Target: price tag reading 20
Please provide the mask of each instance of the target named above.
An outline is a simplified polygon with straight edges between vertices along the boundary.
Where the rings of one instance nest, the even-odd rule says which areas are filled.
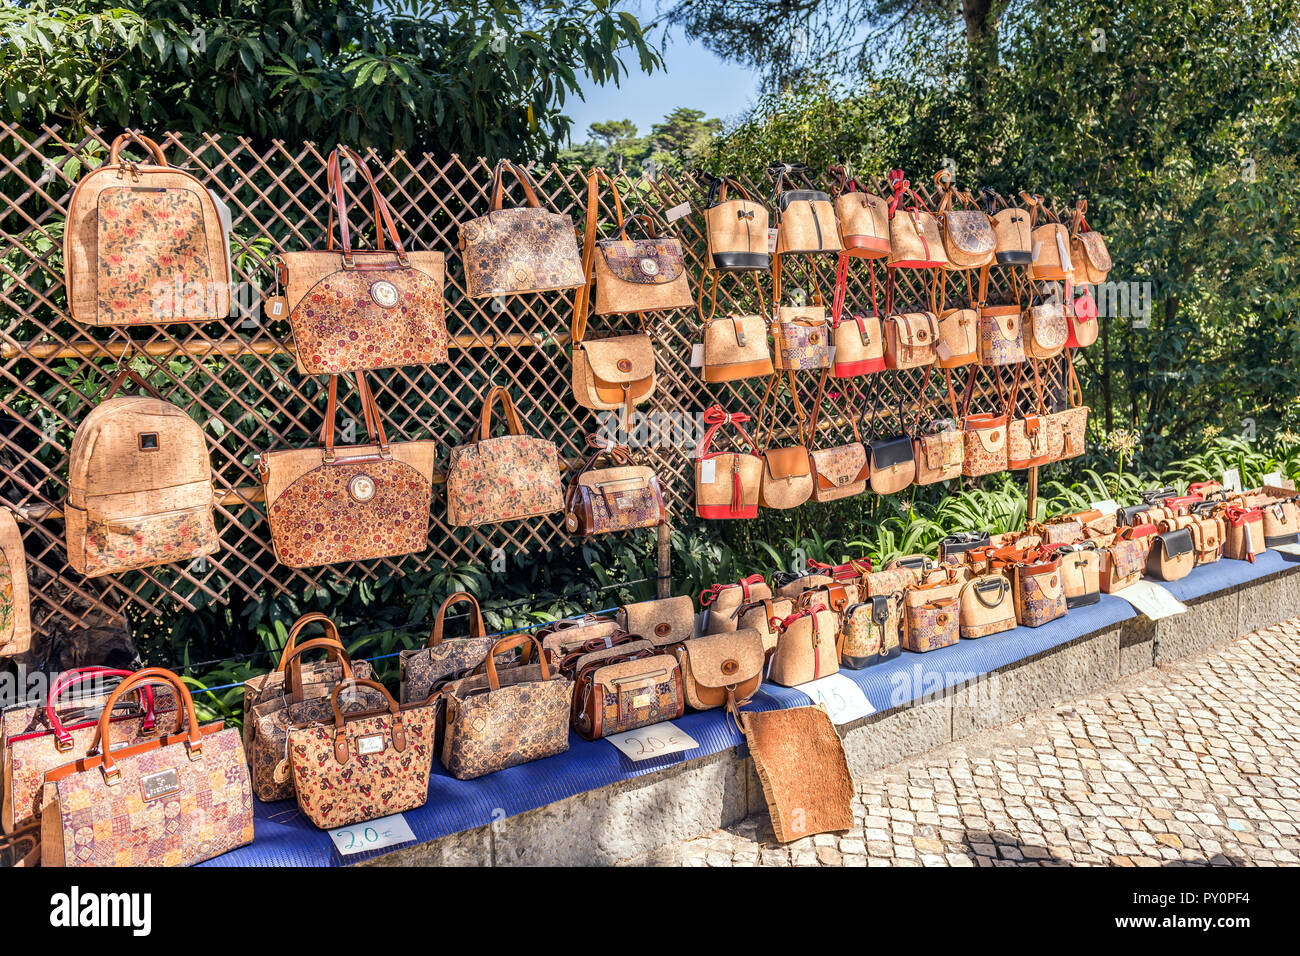
[[[412,842],[417,839],[401,813],[388,816],[328,831],[330,837],[341,855],[345,855],[382,848],[408,842]]]
[[[678,728],[670,720],[643,728],[614,735],[605,738],[632,761],[642,761],[698,748],[699,743]]]

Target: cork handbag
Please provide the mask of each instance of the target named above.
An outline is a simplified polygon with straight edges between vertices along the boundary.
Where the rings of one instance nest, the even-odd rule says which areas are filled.
[[[973,394],[977,370],[972,368],[969,376],[961,410],[961,418],[964,447],[962,474],[969,477],[976,477],[1006,470],[1008,466],[1007,438],[1008,420],[1005,410],[992,413],[970,413],[969,409]]]
[[[330,696],[332,721],[309,720],[289,731],[288,753],[299,810],[319,829],[333,829],[419,808],[426,802],[434,750],[435,708],[429,703],[398,705],[382,684],[371,680],[349,679],[335,687]],[[362,711],[344,710],[344,694],[355,697],[363,691],[379,696],[379,705]]]
[[[1101,592],[1114,593],[1131,585],[1142,577],[1155,528],[1152,524],[1126,527],[1117,532],[1114,541],[1104,548],[1101,563]]]
[[[1300,512],[1293,497],[1279,500],[1272,500],[1261,506],[1263,513],[1263,530],[1266,548],[1275,548],[1283,545],[1296,543],[1300,538],[1297,532],[1300,521]]]
[[[111,383],[105,399],[78,424],[69,455],[67,496],[64,507],[68,565],[88,578],[169,563],[184,563],[219,550],[219,542],[213,518],[214,497],[207,444],[202,428],[183,410],[167,402],[129,366],[123,366]],[[127,378],[139,386],[146,395],[113,397]]]
[[[7,507],[0,505],[0,657],[8,657],[24,653],[30,648],[32,636],[30,622],[30,595],[25,552],[22,536],[12,511]]]
[[[667,512],[659,479],[652,468],[637,463],[630,448],[591,434],[587,445],[595,451],[568,483],[564,505],[566,530],[573,534],[588,536],[657,526],[667,523]],[[606,467],[595,467],[604,462]]]
[[[909,651],[921,653],[956,644],[959,639],[959,602],[957,598],[949,596],[930,598],[913,602],[905,602],[905,627],[903,646]]]
[[[1007,396],[1004,408],[1007,419],[1007,467],[1013,471],[1041,466],[1057,460],[1065,443],[1060,420],[1045,413],[1042,385],[1036,362],[1032,365],[1036,388],[1034,394],[1037,411],[1023,414],[1018,411],[1020,387],[1024,366],[1018,366],[1013,386]]]
[[[887,263],[890,268],[932,269],[943,268],[949,264],[936,218],[923,201],[913,190],[900,169],[890,170],[888,179],[893,195],[889,202],[890,230],[890,252]]]
[[[117,681],[131,676],[134,672],[92,665],[63,672],[53,678],[44,700],[7,707],[3,714],[3,734],[0,745],[3,755],[3,813],[0,819],[7,834],[39,822],[44,772],[67,763],[89,747],[98,725],[98,716]],[[176,708],[174,697],[144,686],[129,699],[123,699],[111,718],[118,738],[137,743],[157,736],[158,721],[171,721]]]
[[[652,341],[646,331],[591,340],[586,339],[586,318],[576,311],[571,329],[572,355],[571,383],[574,396],[579,406],[598,411],[620,411],[623,430],[631,432],[633,425],[634,406],[650,401],[656,386],[655,355]]]
[[[843,254],[847,256],[870,259],[887,257],[890,252],[888,203],[882,198],[866,191],[844,166],[829,166],[827,172],[835,186],[836,197],[834,203]]]
[[[1104,237],[1090,228],[1086,221],[1087,199],[1079,199],[1072,216],[1070,247],[1072,261],[1075,271],[1074,280],[1080,283],[1096,284],[1105,282],[1112,267],[1112,262]]]
[[[701,607],[706,611],[703,632],[709,634],[733,632],[739,628],[738,615],[740,607],[755,601],[770,600],[774,593],[761,574],[752,574],[734,583],[714,584],[702,591],[699,597]]]
[[[886,316],[883,322],[885,363],[887,368],[895,370],[927,367],[936,364],[939,339],[934,284],[927,282],[928,307],[918,311],[895,311],[895,272],[890,268],[886,282]]]
[[[1012,576],[1017,620],[1024,626],[1037,627],[1064,616],[1067,611],[1065,591],[1060,568],[1062,558],[1058,556],[1028,561],[1017,565]]]
[[[830,365],[830,332],[824,308],[820,306],[792,307],[779,306],[772,328],[774,339],[774,368],[779,371],[799,371],[827,369]]]
[[[588,307],[593,282],[595,286],[595,312],[599,315],[654,312],[690,308],[694,302],[688,283],[682,246],[676,237],[657,237],[653,219],[645,213],[626,217],[618,187],[601,168],[588,173],[586,219],[582,252],[583,270],[588,282],[580,287],[575,297],[575,311],[580,314]],[[612,195],[617,238],[598,239],[598,223],[600,216],[599,187],[601,181],[607,184]],[[648,237],[641,239],[628,239],[627,229],[634,221],[639,222]]]
[[[977,311],[978,315],[979,363],[986,367],[996,367],[1017,364],[1025,360],[1026,355],[1023,337],[1022,310],[1020,304],[1019,282],[1013,269],[1012,274],[1014,302],[994,304],[988,303],[988,288],[989,272],[985,268],[980,274]]]
[[[706,199],[705,218],[710,268],[719,271],[767,271],[772,265],[768,248],[769,211],[765,205],[753,199],[741,183],[733,177],[718,177],[711,181]],[[728,188],[739,198],[727,199]]]
[[[568,730],[574,683],[558,673],[553,673],[535,637],[515,635],[497,641],[486,659],[485,673],[451,682],[444,688],[446,729],[441,755],[443,765],[456,779],[472,779],[500,770],[565,752],[569,749]],[[495,661],[499,655],[526,646],[537,663],[521,663],[500,669]]]
[[[839,641],[841,666],[850,669],[862,669],[896,658],[901,654],[903,624],[900,597],[896,594],[879,594],[846,606],[841,614]]]
[[[389,442],[381,415],[363,371],[356,374],[369,443],[335,447],[338,376],[329,377],[327,406],[319,446],[266,452],[257,457],[257,467],[265,492],[267,516],[277,560],[288,567],[302,568],[421,552],[427,548],[433,472],[437,443],[429,440]]]
[[[113,140],[107,162],[82,176],[70,200],[62,243],[69,313],[77,322],[98,326],[124,326],[176,322],[205,322],[225,319],[231,312],[230,290],[229,213],[193,174],[168,164],[161,146],[148,137],[128,130]],[[123,158],[122,149],[131,143],[143,149],[147,159],[139,164]]]
[[[708,519],[742,519],[756,517],[762,477],[763,462],[759,447],[743,426],[750,418],[744,412],[728,413],[716,404],[705,410],[704,421],[708,427],[695,455],[694,469],[697,516]],[[750,448],[750,452],[736,451],[716,452],[711,450],[713,440],[722,425],[733,425]]]
[[[985,202],[985,210],[993,226],[995,241],[994,257],[996,264],[1006,266],[1028,266],[1033,260],[1033,251],[1031,217],[1028,211],[1011,203],[991,188],[982,187],[981,191]]]
[[[153,666],[137,672],[117,686],[107,700],[87,754],[46,773],[42,825],[42,866],[189,866],[253,841],[253,802],[250,779],[239,731],[216,722],[200,726],[188,687],[175,673]],[[119,701],[145,684],[165,684],[176,700],[176,722],[148,740],[121,746],[121,737],[111,719]]]
[[[959,637],[966,639],[976,639],[1013,629],[1017,624],[1015,605],[1011,584],[1004,575],[995,573],[973,577],[964,584],[959,599]]]
[[[503,158],[495,167],[488,214],[460,223],[459,243],[465,270],[466,295],[473,298],[575,289],[585,284],[576,230],[570,217],[542,207],[534,182],[525,169]],[[506,173],[523,188],[526,206],[513,208],[503,208]]]
[[[1098,306],[1095,299],[1089,292],[1085,292],[1068,304],[1067,317],[1069,328],[1066,344],[1067,348],[1085,348],[1095,344],[1099,336]]]
[[[979,312],[971,282],[969,271],[964,271],[967,294],[964,303],[949,307],[946,298],[946,279],[942,276],[936,276],[938,292],[936,357],[938,367],[945,369],[953,369],[977,363],[980,357]]]
[[[574,688],[571,723],[574,730],[585,739],[594,740],[678,718],[685,712],[685,701],[680,662],[674,654],[661,652],[648,640],[635,640],[620,646],[581,654],[571,665]]]
[[[1265,550],[1263,509],[1256,507],[1243,507],[1232,505],[1223,509],[1226,531],[1223,554],[1227,558],[1254,562],[1255,558]]]
[[[474,596],[464,591],[458,591],[447,597],[439,606],[428,641],[422,649],[400,651],[400,699],[402,703],[418,702],[427,700],[437,684],[445,678],[473,669],[483,663],[495,640],[489,637],[480,606]],[[468,606],[468,636],[449,639],[445,638],[445,621],[448,610],[458,605]]]
[[[777,255],[837,252],[842,249],[834,204],[826,192],[810,188],[787,188],[796,179],[808,180],[807,165],[779,162],[768,167],[767,174],[774,184],[770,202],[775,214],[777,226]]]
[[[489,391],[483,403],[476,440],[452,448],[447,475],[448,518],[452,525],[472,527],[551,514],[563,510],[563,492],[559,474],[559,455],[554,443],[526,435],[520,418],[507,390],[501,386],[494,386]],[[508,434],[492,437],[492,405],[500,401]]]
[[[1063,303],[1050,296],[1033,296],[1022,315],[1023,341],[1026,357],[1035,360],[1047,360],[1059,355],[1066,346],[1069,334],[1069,324]]]
[[[765,651],[770,652],[775,649],[778,632],[772,625],[773,620],[781,621],[795,611],[795,603],[793,598],[785,597],[777,597],[761,600],[757,600],[741,605],[737,613],[737,630],[754,629],[760,634]]]
[[[1037,280],[1052,280],[1057,281],[1073,279],[1073,266],[1070,254],[1070,232],[1042,196],[1022,191],[1020,195],[1029,208],[1030,216],[1032,251],[1030,278]]]
[[[1204,506],[1193,506],[1191,515],[1171,517],[1159,525],[1162,531],[1177,528],[1186,528],[1191,533],[1196,565],[1216,562],[1221,558],[1226,531],[1224,518],[1215,511],[1216,505],[1211,503]]]
[[[1196,558],[1191,531],[1187,528],[1179,528],[1159,533],[1153,536],[1153,543],[1147,557],[1146,570],[1148,574],[1160,580],[1175,581],[1187,576],[1195,566]]]
[[[1064,545],[1046,546],[1043,551],[1058,554],[1061,560],[1061,574],[1064,585],[1067,609],[1094,604],[1100,600],[1101,589],[1100,585],[1102,554],[1096,542],[1091,540],[1083,540]]]
[[[1067,385],[1066,400],[1063,407],[1052,413],[1052,417],[1059,423],[1062,435],[1062,449],[1056,460],[1063,460],[1083,455],[1086,450],[1086,437],[1087,423],[1090,410],[1084,403],[1082,390],[1073,366],[1073,353],[1067,354]]]
[[[443,252],[407,251],[396,227],[394,213],[359,154],[343,145],[331,152],[327,164],[327,202],[329,213],[326,249],[285,253],[278,258],[277,276],[285,291],[298,371],[305,374],[333,374],[379,368],[448,362],[448,334],[445,322],[444,283],[445,265]],[[340,171],[341,156],[347,158],[369,188],[374,208],[376,244],[375,249],[355,249],[349,227],[347,190]],[[340,247],[334,246],[333,220],[338,219]]]
[[[881,371],[886,368],[884,353],[884,334],[877,306],[875,271],[870,269],[871,302],[869,314],[858,312],[845,315],[845,302],[847,291],[847,271],[849,258],[841,255],[837,270],[837,278],[832,306],[831,343],[833,349],[832,376],[838,379],[849,378]]]
[[[244,682],[243,704],[242,739],[246,752],[252,753],[253,733],[258,716],[289,704],[297,697],[302,697],[305,689],[320,687],[331,691],[348,671],[355,676],[367,678],[372,676],[369,663],[364,661],[353,663],[348,658],[337,627],[329,617],[321,612],[310,612],[299,617],[290,628],[275,668],[270,672],[253,676]],[[314,639],[312,647],[327,650],[332,646],[342,653],[327,655],[325,660],[305,662],[300,659],[298,640],[303,630],[313,624],[320,624],[324,637]]]
[[[580,618],[560,620],[538,629],[534,635],[542,647],[542,651],[552,670],[556,670],[565,656],[596,641],[603,641],[606,646],[613,646],[613,641],[624,635],[625,629],[613,618],[588,614]]]
[[[934,174],[934,181],[941,191],[937,214],[948,264],[946,268],[953,270],[968,270],[992,265],[995,261],[996,236],[989,216],[980,209],[970,193],[956,190],[951,173],[945,168]]]
[[[249,715],[249,725],[245,730],[245,751],[249,760],[254,794],[262,802],[273,802],[294,796],[294,781],[289,751],[290,734],[295,726],[332,720],[334,711],[333,694],[345,682],[361,679],[341,646],[324,639],[312,639],[297,646],[291,660],[287,662],[288,679],[282,687],[292,687],[292,694],[286,688],[279,697],[253,705]],[[323,648],[329,656],[329,663],[338,665],[340,672],[337,680],[306,683],[292,674],[300,665],[300,655]],[[382,706],[385,700],[368,689],[358,687],[358,693],[350,697],[350,710],[364,710]],[[368,676],[371,670],[367,664],[361,671]]]
[[[771,375],[774,365],[768,343],[767,321],[760,314],[708,319],[704,326],[702,376],[705,382],[718,383]]]
[[[917,415],[912,429],[913,457],[915,464],[915,484],[926,485],[961,477],[964,457],[964,439],[950,385],[949,392],[954,405],[951,418],[935,417],[933,402],[929,392],[928,374],[922,389],[923,400],[918,406]],[[930,419],[923,425],[923,416]]]
[[[901,395],[897,411],[896,424],[903,430],[882,438],[870,438],[865,443],[868,459],[870,488],[877,494],[882,495],[895,494],[912,485],[916,475],[913,437],[905,431],[908,423],[904,420]],[[880,378],[877,376],[869,402],[871,417],[865,428],[868,436],[876,430],[879,410],[879,394]]]
[[[787,446],[778,446],[773,443],[775,437],[778,399],[775,388],[776,378],[770,379],[760,404],[758,441],[763,450],[763,465],[759,493],[759,505],[764,508],[787,509],[796,507],[811,498],[815,486],[810,455],[806,446],[807,438],[794,373],[789,373],[791,391],[794,398],[798,443]],[[763,436],[763,419],[770,407],[770,414],[766,437]]]
[[[616,619],[621,629],[625,632],[643,637],[661,650],[671,651],[679,656],[684,643],[695,636],[695,615],[693,601],[688,595],[637,602],[619,607]]]
[[[837,673],[839,668],[839,653],[837,641],[839,626],[838,616],[821,603],[815,603],[799,608],[782,620],[770,622],[777,633],[777,641],[768,672],[768,679],[774,683],[786,686],[794,686]]]
[[[814,483],[812,497],[816,502],[825,503],[864,493],[871,476],[871,467],[868,449],[862,440],[855,414],[850,410],[846,417],[854,433],[852,441],[842,445],[810,450]],[[818,435],[821,406],[820,401],[815,408],[809,432],[812,436]]]
[[[767,656],[761,635],[755,630],[745,630],[703,636],[687,642],[681,663],[686,703],[697,711],[724,707],[734,717],[738,708],[748,702],[761,686]]]

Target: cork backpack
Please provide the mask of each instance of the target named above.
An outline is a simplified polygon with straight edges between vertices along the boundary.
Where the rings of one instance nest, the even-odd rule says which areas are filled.
[[[162,564],[187,562],[218,550],[218,540],[213,519],[214,498],[208,450],[201,427],[181,409],[163,400],[144,380],[128,367],[117,375],[105,399],[78,426],[70,451],[68,496],[64,507],[67,555],[70,566],[88,578]],[[113,397],[125,378],[129,378],[150,394]]]

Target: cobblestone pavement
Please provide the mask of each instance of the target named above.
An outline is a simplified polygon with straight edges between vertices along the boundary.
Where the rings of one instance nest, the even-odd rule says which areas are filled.
[[[776,843],[767,814],[627,862],[652,865],[1009,866],[1108,865],[1130,867],[1177,865],[1300,865],[1300,622],[1296,620],[1253,633],[1213,653],[1142,672],[1099,693],[877,771],[858,781],[854,830],[844,834],[821,834],[784,845]]]

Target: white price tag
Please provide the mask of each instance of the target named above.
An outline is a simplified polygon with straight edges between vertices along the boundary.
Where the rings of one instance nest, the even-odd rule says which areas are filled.
[[[640,761],[698,748],[699,744],[687,734],[679,729],[670,720],[643,728],[614,735],[604,738],[632,761]]]
[[[947,360],[952,357],[951,349],[948,346],[946,342],[941,340],[938,344],[937,349],[937,353],[940,360]]]
[[[1099,502],[1091,502],[1088,509],[1100,511],[1103,515],[1111,515],[1117,513],[1119,507],[1118,503],[1111,499],[1106,499]]]
[[[1300,543],[1288,543],[1271,547],[1270,550],[1274,550],[1279,552],[1296,555],[1300,556]]]
[[[1286,487],[1281,471],[1275,471],[1267,474],[1263,477],[1263,485],[1274,487]]]
[[[1232,492],[1240,492],[1242,489],[1241,477],[1237,468],[1224,470],[1222,477],[1222,484],[1225,490]]]
[[[690,367],[698,368],[703,366],[703,343],[694,343],[692,347],[690,362]]]
[[[665,218],[668,223],[671,223],[690,214],[691,207],[689,202],[684,202],[669,209],[665,214]]]
[[[845,675],[837,673],[796,687],[796,689],[812,698],[814,704],[821,704],[825,706],[834,724],[838,725],[845,724],[875,713],[875,710],[866,698],[860,687]]]
[[[700,461],[700,482],[703,484],[710,484],[714,483],[716,475],[716,460],[711,458]]]
[[[414,842],[416,838],[401,813],[328,831],[328,834],[341,854],[346,856],[354,853],[386,847],[408,842]]]
[[[1116,593],[1125,599],[1136,609],[1152,620],[1157,620],[1186,612],[1187,607],[1159,583],[1142,579]]]
[[[778,240],[778,229],[774,228],[768,228],[768,237],[767,250],[769,254],[773,254],[776,252]]]
[[[834,365],[837,346],[831,344],[828,349],[828,364],[832,366]]]

